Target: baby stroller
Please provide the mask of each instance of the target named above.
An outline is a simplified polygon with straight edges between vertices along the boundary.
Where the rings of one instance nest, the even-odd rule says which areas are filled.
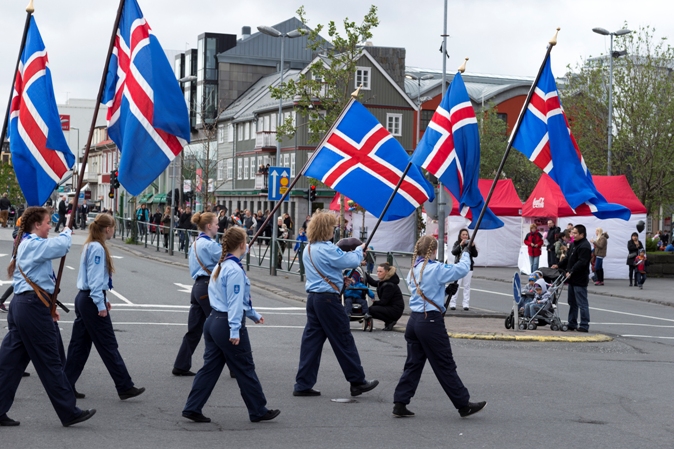
[[[530,318],[522,316],[518,316],[518,324],[519,329],[523,330],[527,329],[534,330],[539,326],[549,325],[552,331],[561,331],[566,332],[568,329],[568,325],[562,322],[559,316],[558,309],[558,302],[563,290],[566,278],[564,272],[560,270],[551,268],[541,268],[534,273],[537,278],[542,278],[546,283],[550,297],[549,301]],[[514,311],[506,318],[505,327],[508,329],[514,327]]]
[[[370,315],[363,312],[363,306],[355,301],[352,304],[351,313],[349,316],[350,321],[357,321],[362,324],[362,330],[372,332],[373,330],[373,319]],[[346,283],[342,296],[342,304],[345,304],[345,296],[347,292],[358,293],[358,296],[364,296],[365,302],[367,300],[369,288],[363,286],[353,285],[346,286]],[[352,270],[348,270],[345,274],[347,277],[351,277],[356,269]]]

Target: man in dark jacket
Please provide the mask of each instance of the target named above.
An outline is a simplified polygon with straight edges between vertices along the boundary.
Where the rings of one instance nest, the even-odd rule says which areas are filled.
[[[558,236],[561,232],[560,228],[556,226],[553,220],[548,220],[548,226],[547,239],[546,237],[547,243],[548,265],[550,267],[553,265],[558,263],[555,250],[555,244]]]
[[[55,232],[59,233],[59,229],[62,224],[65,228],[67,226],[66,221],[67,208],[68,206],[66,202],[66,197],[62,195],[58,202],[57,207],[58,216],[59,218],[55,228]]]
[[[577,330],[580,332],[588,332],[590,319],[587,287],[589,282],[590,262],[592,250],[590,243],[586,238],[586,228],[582,225],[575,225],[571,231],[573,242],[568,251],[567,257],[559,263],[559,268],[565,270],[568,284],[568,303],[569,307],[568,324],[569,330]],[[578,314],[580,311],[580,325],[578,325]],[[557,268],[556,265],[551,268]]]

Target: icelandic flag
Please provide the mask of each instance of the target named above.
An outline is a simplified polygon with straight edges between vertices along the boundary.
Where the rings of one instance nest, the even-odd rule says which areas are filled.
[[[412,162],[425,169],[439,179],[459,202],[458,210],[464,218],[471,211],[472,219],[469,228],[473,230],[485,202],[478,187],[480,160],[480,150],[479,133],[476,117],[461,74],[457,72],[448,90],[433,116],[412,157]],[[505,224],[487,207],[480,226],[484,229],[497,229]]]
[[[329,133],[325,137],[305,175],[319,180],[326,185],[351,199],[375,216],[380,217],[388,200],[401,177],[409,161],[409,156],[399,143],[360,102],[353,100],[344,110]],[[414,210],[426,201],[434,198],[433,189],[417,167],[411,165],[410,169],[382,220],[390,221],[406,217],[412,214]]]
[[[138,195],[150,185],[167,167],[190,140],[190,125],[187,105],[168,59],[159,42],[152,32],[139,7],[136,0],[126,0],[124,6],[107,74],[103,102],[108,108],[108,134],[121,151],[118,180],[131,195]]]
[[[550,59],[548,55],[545,65],[518,132],[511,140],[514,147],[545,172],[557,183],[570,207],[574,209],[585,203],[596,217],[601,219],[616,218],[629,220],[631,213],[629,209],[621,205],[607,202],[603,196],[597,191],[588,168],[568,125],[568,121],[562,106],[550,66]]]
[[[41,206],[47,201],[59,182],[74,164],[75,158],[69,148],[63,133],[54,93],[47,53],[34,17],[31,17],[28,31],[13,89],[9,112],[10,121],[8,133],[13,164],[18,182],[29,206]]]

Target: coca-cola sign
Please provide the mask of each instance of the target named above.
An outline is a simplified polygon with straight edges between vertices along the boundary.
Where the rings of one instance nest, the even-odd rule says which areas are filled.
[[[544,197],[539,197],[541,198],[534,198],[532,203],[532,207],[534,208],[538,208],[542,209],[545,207],[544,204]]]

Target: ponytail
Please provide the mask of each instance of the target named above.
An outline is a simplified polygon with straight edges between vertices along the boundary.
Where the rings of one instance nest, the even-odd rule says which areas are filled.
[[[231,227],[227,229],[222,238],[222,252],[218,264],[213,273],[213,277],[217,278],[219,275],[221,267],[221,263],[225,260],[226,256],[239,246],[246,241],[247,237],[246,231],[239,227]]]

